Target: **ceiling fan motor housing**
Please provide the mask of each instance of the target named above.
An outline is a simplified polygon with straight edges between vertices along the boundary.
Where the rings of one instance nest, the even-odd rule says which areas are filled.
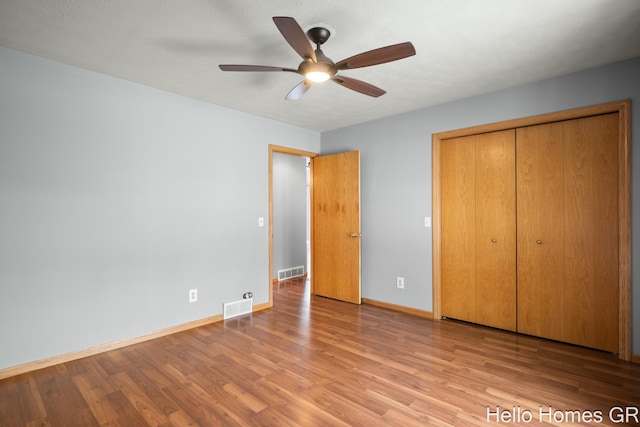
[[[298,72],[303,75],[306,75],[311,72],[320,72],[325,73],[331,76],[335,75],[337,70],[335,69],[334,64],[331,60],[325,57],[328,61],[321,60],[323,59],[317,55],[318,62],[314,63],[311,59],[307,59],[300,64],[298,68]],[[316,51],[316,56],[318,52]],[[321,55],[324,56],[324,54]]]

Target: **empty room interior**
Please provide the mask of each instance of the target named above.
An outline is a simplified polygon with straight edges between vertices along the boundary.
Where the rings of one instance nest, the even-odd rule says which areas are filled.
[[[0,2],[0,426],[321,426],[640,425],[640,273],[640,148],[640,3],[636,0],[455,0],[363,1],[130,1],[4,0]]]

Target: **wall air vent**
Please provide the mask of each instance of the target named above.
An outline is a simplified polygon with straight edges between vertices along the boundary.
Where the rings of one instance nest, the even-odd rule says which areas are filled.
[[[305,276],[304,275],[304,266],[297,266],[299,267],[294,267],[286,269],[280,270],[279,269],[277,273],[278,281],[280,281],[287,280],[292,278]]]
[[[252,308],[253,298],[249,298],[223,304],[223,319],[227,319],[243,315],[252,313]]]

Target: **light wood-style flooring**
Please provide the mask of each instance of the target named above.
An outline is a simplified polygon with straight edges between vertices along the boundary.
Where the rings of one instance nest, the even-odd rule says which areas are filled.
[[[591,425],[637,425],[632,416],[625,421],[618,407],[631,413],[640,406],[640,365],[620,361],[616,355],[458,322],[429,320],[368,305],[359,306],[309,295],[305,280],[291,281],[274,286],[274,308],[22,375],[0,381],[0,426],[368,426]]]

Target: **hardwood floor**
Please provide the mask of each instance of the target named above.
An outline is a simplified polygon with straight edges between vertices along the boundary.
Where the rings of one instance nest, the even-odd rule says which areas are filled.
[[[434,321],[367,305],[358,306],[308,295],[305,281],[292,281],[274,286],[274,308],[0,381],[0,426],[31,426],[376,426],[577,425],[637,425],[640,418],[640,365],[620,361],[612,354],[452,321]],[[628,419],[623,419],[621,410],[628,407]]]

